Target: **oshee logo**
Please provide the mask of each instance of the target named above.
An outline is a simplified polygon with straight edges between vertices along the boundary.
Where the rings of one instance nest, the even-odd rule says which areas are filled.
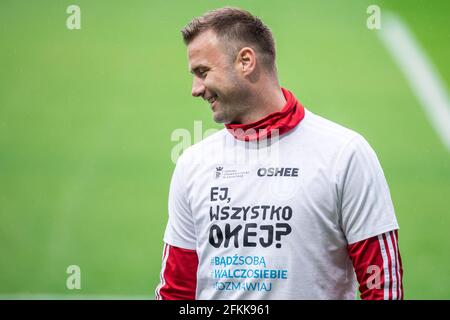
[[[295,168],[275,167],[264,168],[259,168],[257,171],[257,175],[261,177],[265,176],[270,177],[282,176],[289,177],[298,177],[299,168]]]

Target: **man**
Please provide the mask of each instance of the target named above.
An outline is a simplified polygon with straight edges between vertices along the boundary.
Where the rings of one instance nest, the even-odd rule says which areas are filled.
[[[169,196],[169,218],[164,238],[165,242],[160,284],[156,290],[156,299],[355,299],[357,281],[362,299],[403,299],[402,268],[398,242],[397,223],[387,183],[375,153],[361,135],[322,118],[303,107],[292,93],[279,85],[275,63],[275,47],[271,32],[260,20],[246,11],[234,8],[221,8],[194,19],[182,31],[188,52],[189,67],[193,75],[192,95],[209,101],[215,122],[224,123],[226,128],[187,149],[178,160],[172,179]]]

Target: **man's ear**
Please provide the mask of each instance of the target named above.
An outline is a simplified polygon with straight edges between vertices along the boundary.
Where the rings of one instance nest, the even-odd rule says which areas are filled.
[[[254,71],[256,67],[256,54],[254,50],[252,48],[248,47],[244,47],[238,53],[236,62],[237,62],[238,69],[244,76],[248,76],[252,74]]]

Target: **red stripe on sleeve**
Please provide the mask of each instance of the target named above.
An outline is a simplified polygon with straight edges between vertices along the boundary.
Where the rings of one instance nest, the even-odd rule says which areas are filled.
[[[390,280],[387,282],[385,282],[385,290],[387,286],[388,292],[388,300],[392,300],[393,298],[392,292],[393,278],[392,265],[392,261],[388,244],[386,237],[386,234],[382,234],[384,245],[386,249],[387,260],[388,270],[387,272],[389,273],[388,277],[386,277]],[[385,276],[387,276],[387,274],[386,272]]]
[[[403,273],[398,243],[398,235],[396,230],[348,245],[348,250],[359,284],[361,299],[366,300],[403,299],[403,292],[402,277]]]
[[[403,300],[404,299],[403,294],[404,294],[403,287],[403,281],[401,281],[403,278],[403,268],[402,261],[398,245],[398,230],[395,230],[394,234],[395,236],[396,246],[398,257],[397,262],[398,260],[398,271],[400,280],[399,291],[400,291],[399,295],[399,299]]]
[[[196,251],[171,246],[166,244],[164,248],[161,276],[161,281],[156,291],[156,300],[195,300],[197,278],[198,258]]]

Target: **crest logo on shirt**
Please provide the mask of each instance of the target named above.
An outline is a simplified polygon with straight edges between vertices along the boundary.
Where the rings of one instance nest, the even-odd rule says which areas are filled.
[[[223,170],[223,167],[218,166],[220,167],[216,167],[215,176],[216,179],[220,178],[221,175]]]
[[[233,167],[225,169],[224,166],[220,165],[216,165],[215,167],[214,174],[214,179],[227,179],[242,178],[249,174],[250,172],[247,168],[237,167]]]

